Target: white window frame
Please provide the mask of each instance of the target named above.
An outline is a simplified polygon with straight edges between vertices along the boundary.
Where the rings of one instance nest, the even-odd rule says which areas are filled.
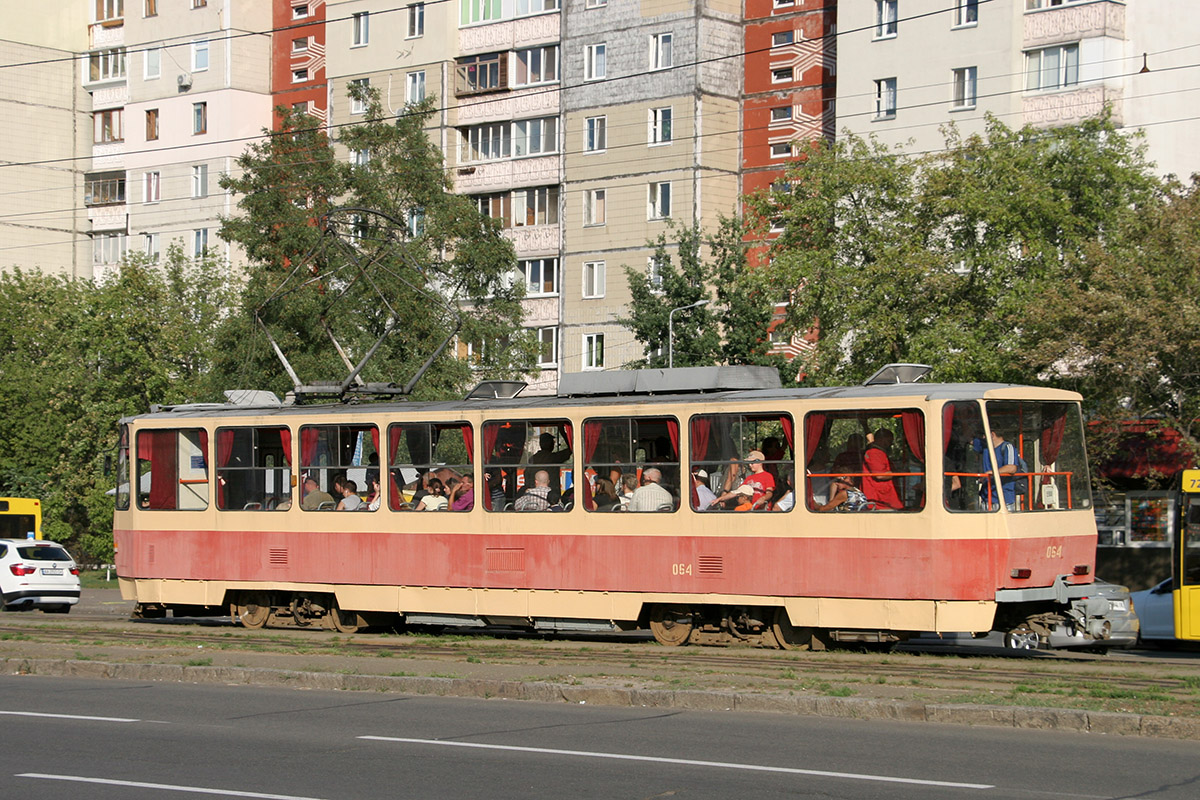
[[[426,72],[422,70],[407,73],[406,84],[406,102],[410,104],[418,103],[424,100],[426,96]]]
[[[873,40],[881,40],[895,38],[898,34],[898,0],[876,0],[876,18]]]
[[[425,3],[421,2],[408,5],[406,14],[407,18],[407,33],[405,38],[410,39],[423,37],[425,29]]]
[[[606,291],[606,261],[600,260],[598,261],[584,261],[582,267],[582,299],[601,299],[605,297]]]
[[[875,80],[875,107],[874,120],[889,120],[896,118],[897,100],[897,80],[894,76]]]
[[[664,278],[662,264],[656,256],[651,255],[647,259],[647,285],[651,293],[658,295],[664,294],[665,290],[663,286]]]
[[[653,71],[664,70],[673,67],[673,34],[669,32],[651,34],[650,39],[649,62],[649,69]]]
[[[367,102],[365,98],[359,98],[353,97],[350,93],[351,87],[355,86],[370,87],[370,78],[358,78],[348,81],[347,88],[347,94],[350,99],[350,114],[357,115],[365,114],[367,110]]]
[[[648,112],[648,144],[653,146],[670,144],[673,140],[673,114],[672,107],[651,108]]]
[[[100,83],[118,80],[124,80],[126,76],[126,51],[123,47],[92,51],[88,53],[86,71],[87,83]],[[95,65],[97,75],[92,77],[92,69]]]
[[[209,125],[207,110],[207,101],[193,103],[193,135],[203,135],[208,133]]]
[[[147,48],[143,54],[143,80],[154,80],[161,77],[161,48],[156,45]]]
[[[510,159],[512,150],[511,123],[499,121],[470,127],[462,131],[459,157],[460,163],[476,163]]]
[[[770,124],[779,124],[788,123],[792,121],[794,117],[794,110],[792,106],[782,106],[778,107],[774,107],[770,109]]]
[[[368,45],[370,40],[370,11],[364,11],[362,12],[356,12],[351,15],[352,30],[351,43],[350,47],[364,47]]]
[[[292,19],[303,19],[309,17],[309,6],[306,4],[302,5],[293,6],[292,11]]]
[[[584,81],[590,81],[602,80],[606,78],[606,43],[602,42],[585,46]]]
[[[665,220],[671,217],[672,194],[670,181],[659,181],[648,184],[648,197],[647,220]]]
[[[534,157],[558,152],[557,142],[558,138],[558,117],[551,116],[519,120],[512,122],[511,148],[512,158]]]
[[[607,190],[603,188],[585,189],[584,200],[584,226],[595,227],[607,225]]]
[[[208,39],[198,39],[191,42],[191,72],[202,72],[209,70],[210,58],[210,44]]]
[[[119,20],[123,19],[124,14],[123,11],[124,0],[103,0],[95,5],[97,16],[95,21],[99,23]]]
[[[560,10],[560,0],[516,0],[515,5],[514,13],[516,17],[523,17],[546,13]]]
[[[559,82],[559,45],[542,45],[513,51],[509,73],[511,77],[510,86],[514,88],[550,84]]]
[[[160,244],[160,235],[157,233],[143,233],[143,251],[150,263],[158,263],[161,257]]]
[[[1080,61],[1079,60],[1080,48],[1078,43],[1068,43],[1026,51],[1026,91],[1059,91],[1079,86]],[[1055,83],[1047,86],[1043,80],[1047,73],[1048,68],[1046,60],[1053,53],[1058,63],[1053,67],[1055,74]]]
[[[598,8],[603,7],[607,5],[607,0],[586,0],[585,4],[585,8],[591,9],[592,8]]]
[[[535,329],[538,343],[538,366],[543,368],[550,367],[556,367],[558,362],[558,326],[548,326]],[[546,356],[546,345],[549,345],[549,356]]]
[[[779,159],[790,158],[793,154],[792,145],[789,141],[782,143],[774,143],[770,145],[770,157],[773,159]]]
[[[607,148],[607,119],[606,115],[585,118],[584,130],[584,153],[604,152]]]
[[[192,166],[192,198],[199,199],[208,197],[208,163],[200,163]]]
[[[370,153],[369,149],[350,149],[350,162],[353,167],[360,168],[365,168],[370,163]]]
[[[302,37],[293,38],[291,52],[294,54],[308,52],[308,47],[309,37],[306,36]]]
[[[208,249],[208,228],[203,228],[199,229],[193,229],[193,258],[201,258]]]
[[[113,233],[99,233],[93,234],[93,264],[113,264],[121,262],[124,258],[127,251],[127,235],[121,231]]]
[[[971,66],[969,67],[956,68],[952,72],[952,90],[951,111],[975,109],[977,100],[977,67]]]
[[[583,335],[582,366],[583,371],[604,370],[604,333],[591,333]]]
[[[542,258],[522,259],[518,261],[516,272],[520,279],[524,284],[526,297],[544,297],[555,296],[559,294],[558,257],[544,257]],[[544,288],[548,275],[550,279],[551,287],[549,291]]]
[[[511,201],[512,227],[521,227],[558,224],[559,188],[555,186],[531,187],[513,190]]]
[[[302,83],[306,82],[310,79],[309,72],[307,68],[292,69],[291,78],[291,83]]]
[[[979,4],[978,0],[956,0],[954,12],[953,28],[957,28],[974,27],[978,25],[978,20]]]
[[[789,46],[795,43],[795,32],[792,30],[773,32],[771,46],[772,48]]]
[[[153,204],[161,201],[161,173],[158,171],[148,171],[143,174],[143,204]]]
[[[426,229],[426,210],[422,207],[418,207],[409,209],[407,217],[407,231],[410,238],[417,238],[423,235]]]
[[[784,67],[771,70],[771,84],[789,83],[795,81],[794,71],[794,67]]]

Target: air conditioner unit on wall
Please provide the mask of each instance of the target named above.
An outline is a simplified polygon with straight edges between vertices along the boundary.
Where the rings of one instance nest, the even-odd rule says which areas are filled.
[[[190,89],[192,85],[192,75],[189,73],[182,73],[177,78],[177,84],[180,90],[185,90]]]

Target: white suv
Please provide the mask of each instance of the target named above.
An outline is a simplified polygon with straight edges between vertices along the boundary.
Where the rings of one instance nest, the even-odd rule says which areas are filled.
[[[71,606],[79,602],[80,594],[79,570],[74,560],[64,548],[53,542],[28,539],[0,539],[0,608],[6,611],[41,609],[49,613],[68,613]]]

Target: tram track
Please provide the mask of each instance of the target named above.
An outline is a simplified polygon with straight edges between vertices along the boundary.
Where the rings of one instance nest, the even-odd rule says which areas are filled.
[[[593,669],[609,668],[650,672],[685,669],[727,673],[773,680],[790,679],[800,681],[817,676],[851,682],[917,681],[924,683],[963,681],[975,684],[1009,684],[1071,677],[1080,681],[1100,680],[1111,687],[1133,691],[1178,691],[1193,687],[1200,676],[1200,665],[1148,659],[1137,661],[1084,658],[1068,653],[1038,653],[1038,657],[982,655],[961,652],[875,654],[841,650],[818,652],[781,651],[743,647],[720,650],[713,648],[665,648],[648,641],[572,641],[572,646],[561,646],[552,640],[488,635],[455,636],[454,642],[442,642],[435,637],[359,634],[349,637],[329,631],[248,630],[214,620],[203,626],[171,622],[167,630],[146,629],[151,623],[116,622],[110,617],[78,617],[65,624],[53,623],[0,625],[0,640],[24,639],[53,644],[114,646],[245,650],[316,657],[399,657],[410,660],[474,661],[478,663],[559,665],[572,670],[581,664]],[[1152,668],[1162,662],[1189,669],[1190,676],[1170,677],[1118,674],[1120,670]],[[1003,668],[992,663],[998,659],[1009,663]],[[905,663],[904,659],[920,659],[920,663]]]

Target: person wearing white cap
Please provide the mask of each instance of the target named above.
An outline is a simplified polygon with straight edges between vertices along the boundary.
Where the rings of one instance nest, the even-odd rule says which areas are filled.
[[[758,450],[752,450],[747,455],[746,461],[750,469],[750,473],[736,489],[724,493],[715,499],[717,504],[722,503],[741,494],[749,495],[752,508],[756,510],[770,508],[770,504],[775,492],[775,482],[773,476],[764,469],[763,462],[765,458],[763,453]]]
[[[707,510],[716,500],[716,496],[708,486],[708,473],[702,469],[697,469],[692,474],[693,485],[695,489],[696,497],[696,506],[697,510]]]

